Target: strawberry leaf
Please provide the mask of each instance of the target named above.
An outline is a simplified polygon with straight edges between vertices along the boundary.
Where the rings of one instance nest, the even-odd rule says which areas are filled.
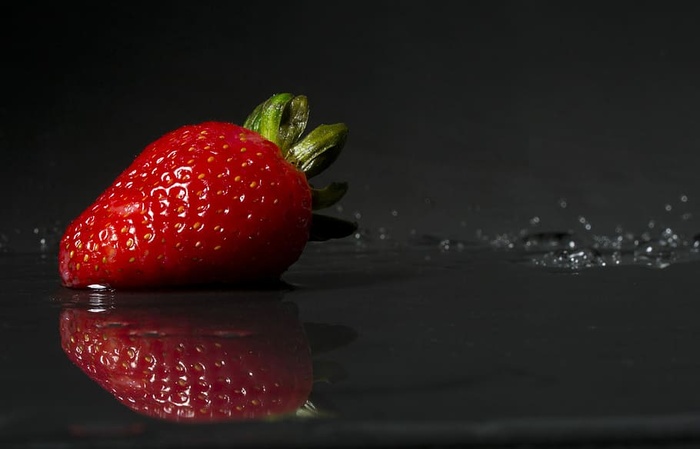
[[[348,183],[344,182],[333,182],[325,187],[320,189],[312,188],[312,209],[315,210],[323,209],[331,206],[337,203],[348,191]]]
[[[320,125],[309,133],[306,137],[289,149],[289,153],[287,159],[305,173],[307,178],[311,178],[325,170],[336,160],[344,145],[348,134],[348,129],[346,125],[342,123],[328,125]]]
[[[299,139],[306,127],[309,116],[309,109],[307,97],[301,95],[293,97],[285,109],[279,125],[278,144],[286,158],[288,151]]]

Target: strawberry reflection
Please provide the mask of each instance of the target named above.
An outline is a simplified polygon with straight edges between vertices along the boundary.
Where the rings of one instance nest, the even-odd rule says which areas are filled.
[[[309,400],[314,380],[311,349],[304,326],[299,320],[296,306],[272,293],[259,293],[254,298],[206,297],[184,293],[158,300],[157,296],[92,293],[72,293],[68,301],[64,299],[60,317],[61,344],[68,358],[93,380],[116,397],[121,403],[142,414],[171,421],[207,422],[266,418],[298,414],[312,407]]]

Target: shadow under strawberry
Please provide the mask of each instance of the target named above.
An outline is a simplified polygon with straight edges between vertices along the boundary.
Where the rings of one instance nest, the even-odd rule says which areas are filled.
[[[60,314],[60,333],[62,347],[68,358],[93,380],[132,410],[151,417],[180,422],[210,422],[314,415],[318,413],[309,400],[315,378],[311,349],[304,324],[299,321],[296,304],[279,299],[280,295],[261,292],[249,300],[238,297],[213,297],[203,305],[201,296],[188,303],[186,293],[162,303],[156,300],[140,301],[154,296],[141,295],[116,297],[113,292],[96,292],[65,302]],[[344,331],[342,338],[345,344],[350,340],[348,331]]]

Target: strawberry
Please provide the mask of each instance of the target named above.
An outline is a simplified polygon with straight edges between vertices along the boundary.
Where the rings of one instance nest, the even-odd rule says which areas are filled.
[[[291,415],[304,407],[312,390],[313,374],[309,343],[293,303],[278,300],[260,299],[241,301],[226,297],[225,301],[208,302],[206,308],[182,303],[99,307],[64,306],[60,315],[61,345],[68,358],[93,380],[132,410],[151,417],[183,422],[209,422],[266,418]]]
[[[336,159],[346,140],[347,128],[344,124],[320,125],[302,138],[308,119],[309,108],[306,97],[284,93],[274,95],[257,107],[242,125],[213,121],[183,126],[168,133],[147,146],[95,201],[67,226],[59,246],[59,270],[63,285],[74,288],[107,287],[114,289],[135,289],[220,284],[232,285],[277,280],[300,256],[308,241],[344,237],[355,231],[355,224],[312,212],[336,203],[347,191],[347,183],[333,183],[318,190],[307,182],[326,168]]]

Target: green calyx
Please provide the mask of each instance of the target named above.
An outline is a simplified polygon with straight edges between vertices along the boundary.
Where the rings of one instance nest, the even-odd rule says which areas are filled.
[[[277,145],[280,149],[285,159],[302,171],[308,180],[326,170],[338,157],[345,143],[348,132],[347,126],[342,123],[320,125],[302,137],[307,125],[309,116],[309,107],[307,98],[302,95],[295,96],[289,93],[272,94],[272,96],[257,106],[244,122],[243,127],[256,132]],[[321,241],[333,238],[341,238],[350,235],[356,231],[358,225],[340,219],[314,214],[312,223],[311,240]],[[347,183],[333,183],[323,188],[317,189],[312,186],[312,207],[314,211],[332,206],[344,196],[348,189]]]
[[[274,94],[267,100],[256,107],[243,124],[244,127],[260,134],[277,145],[286,159],[304,172],[309,179],[322,172],[332,164],[340,153],[344,145],[348,131],[347,125],[341,123],[326,125],[321,125],[308,133],[305,137],[301,138],[308,122],[309,108],[307,99],[304,95],[296,96],[288,93]]]

